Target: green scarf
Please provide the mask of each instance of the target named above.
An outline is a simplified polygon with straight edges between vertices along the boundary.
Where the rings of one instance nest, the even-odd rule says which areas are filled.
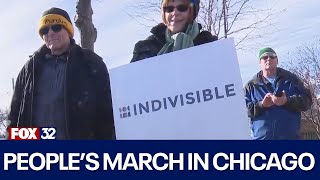
[[[193,41],[198,35],[200,32],[198,24],[196,21],[193,21],[193,23],[188,25],[188,26],[185,32],[180,32],[172,35],[168,28],[167,28],[165,33],[166,43],[159,52],[158,55],[160,55],[171,52],[187,48],[192,47],[194,46]]]

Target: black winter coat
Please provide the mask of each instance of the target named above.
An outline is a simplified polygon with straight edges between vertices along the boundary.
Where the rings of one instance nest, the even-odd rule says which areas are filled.
[[[115,139],[115,134],[111,94],[108,71],[101,57],[89,50],[83,49],[77,45],[76,45],[73,40],[67,60],[65,87],[65,103],[66,121],[65,125],[67,130],[67,139]],[[49,53],[49,50],[44,44],[30,59],[21,70],[18,76],[11,104],[11,110],[8,118],[11,122],[10,127],[29,127],[33,126],[32,116],[33,112],[32,112],[34,92],[34,88],[37,81],[37,73],[42,67],[45,55]]]
[[[165,36],[165,32],[167,27],[162,23],[161,23],[156,26],[152,28],[150,32],[153,34],[150,36],[145,40],[140,41],[136,43],[134,49],[133,53],[133,57],[130,62],[133,62],[152,57],[156,56],[161,49],[165,44],[166,43]],[[213,36],[210,32],[206,31],[201,31],[198,36],[194,39],[194,44],[195,46],[215,41],[219,38],[217,36]],[[199,23],[199,28],[201,29],[202,27]]]

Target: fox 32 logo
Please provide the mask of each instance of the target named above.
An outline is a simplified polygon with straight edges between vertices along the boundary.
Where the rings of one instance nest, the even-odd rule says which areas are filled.
[[[56,139],[56,128],[50,127],[11,127],[13,128],[8,128],[8,140],[52,140]]]
[[[7,129],[11,122],[8,120],[0,120],[0,140],[6,140],[8,137],[8,133]]]

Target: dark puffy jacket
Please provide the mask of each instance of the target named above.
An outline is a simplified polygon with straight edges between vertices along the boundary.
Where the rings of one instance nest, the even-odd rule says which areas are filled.
[[[109,76],[108,71],[101,57],[100,57],[90,50],[83,49],[74,43],[73,39],[67,62],[65,86],[65,103],[66,121],[65,125],[67,130],[67,139],[115,139],[114,121],[113,116],[111,93],[109,81]],[[32,118],[34,90],[35,85],[37,82],[37,73],[42,67],[45,55],[49,53],[49,50],[44,44],[30,59],[21,70],[18,76],[11,104],[11,110],[8,119],[12,121],[10,127],[27,127],[34,126]]]
[[[152,35],[150,36],[145,40],[140,41],[136,43],[134,48],[133,55],[131,62],[133,62],[144,59],[156,56],[161,49],[165,44],[166,43],[165,36],[165,32],[166,28],[165,24],[161,23],[151,29],[151,31]],[[207,43],[212,42],[218,39],[217,36],[213,36],[210,32],[206,31],[201,31],[198,36],[194,39],[194,44],[195,46]],[[200,29],[202,28],[200,24],[199,25]]]
[[[312,104],[312,99],[310,91],[304,87],[303,82],[295,75],[290,72],[280,68],[277,68],[276,88],[274,90],[271,84],[262,75],[262,70],[251,80],[246,84],[245,89],[246,102],[248,110],[248,114],[251,120],[252,139],[299,139],[301,116],[301,112],[309,109]],[[289,101],[283,106],[278,106],[274,105],[268,108],[263,108],[261,103],[264,97],[268,93],[280,93],[284,90]]]

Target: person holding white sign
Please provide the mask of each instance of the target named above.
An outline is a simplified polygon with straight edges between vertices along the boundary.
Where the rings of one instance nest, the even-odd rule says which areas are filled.
[[[294,74],[277,66],[278,62],[278,58],[276,53],[273,49],[268,47],[260,50],[259,55],[259,63],[262,70],[259,72],[246,84],[245,89],[246,102],[248,110],[248,114],[251,120],[252,138],[258,140],[290,140],[299,139],[300,133],[301,112],[309,109],[312,104],[312,99],[310,90],[306,88],[301,80]]]
[[[199,23],[195,20],[199,12],[199,8],[200,0],[162,0],[161,7],[161,14],[163,23],[161,23],[151,29],[152,35],[145,40],[140,41],[136,43],[134,48],[133,55],[131,62],[133,62],[163,54],[207,43],[212,42],[218,39],[217,36],[212,35],[209,31],[201,31],[202,27]]]

